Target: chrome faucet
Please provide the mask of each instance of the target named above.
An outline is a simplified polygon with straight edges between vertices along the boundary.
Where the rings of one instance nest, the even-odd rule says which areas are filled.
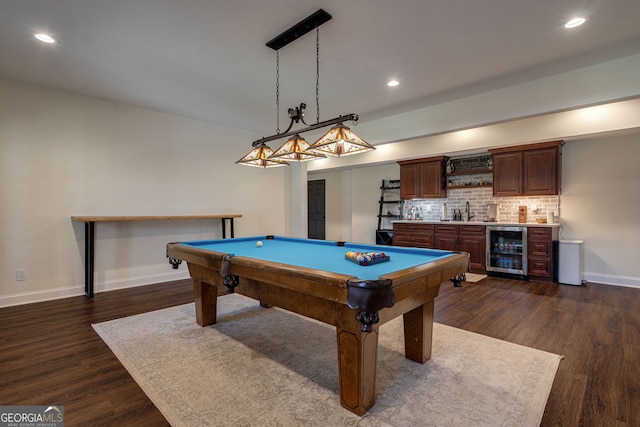
[[[466,217],[466,221],[469,222],[473,217],[474,219],[475,215],[471,215],[470,209],[470,205],[468,201],[466,201],[465,209]]]

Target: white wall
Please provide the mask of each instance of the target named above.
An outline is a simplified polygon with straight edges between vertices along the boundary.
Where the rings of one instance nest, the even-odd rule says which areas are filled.
[[[640,170],[638,163],[640,157],[640,132],[616,136],[605,136],[593,139],[568,142],[563,151],[563,165],[561,205],[562,228],[560,237],[570,240],[575,239],[584,240],[584,276],[588,281],[640,287],[640,271],[638,246],[640,241]]]
[[[71,215],[146,215],[239,213],[244,216],[236,220],[236,236],[260,234],[285,234],[285,168],[262,169],[239,166],[233,163],[248,151],[256,135],[204,122],[41,87],[0,79],[0,306],[82,294],[84,285],[84,231],[82,223],[71,223]],[[187,277],[184,266],[178,272],[171,270],[165,258],[165,243],[172,241],[221,237],[220,220],[102,223],[96,225],[96,291]],[[27,269],[28,281],[17,282],[16,269]]]

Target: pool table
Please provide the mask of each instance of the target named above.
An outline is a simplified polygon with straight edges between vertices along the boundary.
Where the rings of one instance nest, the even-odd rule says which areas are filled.
[[[434,300],[443,281],[453,280],[455,285],[468,270],[469,254],[438,250],[360,244],[275,236],[258,236],[241,238],[173,243],[167,244],[167,257],[175,269],[184,260],[194,283],[196,320],[199,325],[204,326],[216,323],[216,305],[219,286],[226,286],[229,290],[256,299],[265,307],[276,306],[335,326],[337,334],[340,402],[343,407],[359,415],[366,413],[375,403],[376,362],[379,326],[402,314],[404,322],[405,357],[423,364],[431,357]],[[362,265],[345,257],[348,252],[383,252],[389,258],[382,262]]]

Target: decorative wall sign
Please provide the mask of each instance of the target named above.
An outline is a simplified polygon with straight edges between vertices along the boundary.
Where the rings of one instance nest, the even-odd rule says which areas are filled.
[[[447,163],[446,168],[447,174],[456,173],[483,172],[492,170],[493,166],[492,156],[488,154],[479,156],[458,158],[450,158]]]

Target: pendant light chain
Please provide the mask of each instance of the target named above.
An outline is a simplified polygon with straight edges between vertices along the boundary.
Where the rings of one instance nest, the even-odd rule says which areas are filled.
[[[277,123],[277,127],[276,134],[280,134],[279,121],[279,50],[275,52],[277,53],[276,57],[277,58],[276,65],[276,97]]]
[[[316,29],[316,123],[320,123],[319,102],[319,26]]]
[[[332,119],[320,122],[319,88],[320,72],[319,45],[319,26],[331,19],[330,15],[320,8],[318,11],[267,43],[266,46],[276,51],[276,117],[277,129],[276,134],[261,138],[252,142],[252,150],[235,163],[243,165],[264,168],[269,168],[288,165],[288,161],[304,161],[327,156],[342,156],[374,150],[376,148],[363,140],[342,123],[346,120],[357,121],[359,117],[355,114],[341,115]],[[280,131],[279,70],[279,49],[280,49],[316,28],[316,124],[308,126],[304,119],[304,111],[308,106],[303,102],[297,107],[288,109],[288,115],[291,120],[287,130]],[[335,125],[313,144],[309,144],[300,134],[323,128],[331,125]],[[280,139],[291,136],[274,152],[266,143]],[[306,128],[291,131],[292,126],[301,121]]]

